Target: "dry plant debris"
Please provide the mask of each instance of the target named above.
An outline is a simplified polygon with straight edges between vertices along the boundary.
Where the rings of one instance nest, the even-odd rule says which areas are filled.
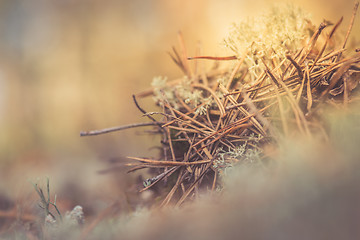
[[[177,207],[187,199],[196,195],[200,189],[216,189],[220,186],[218,177],[235,163],[251,164],[260,167],[267,167],[267,163],[271,156],[268,146],[275,146],[280,138],[292,137],[300,134],[309,138],[320,136],[327,140],[326,128],[321,121],[321,110],[328,106],[345,108],[351,102],[357,101],[356,92],[360,77],[360,54],[358,50],[352,51],[345,49],[353,25],[359,3],[356,2],[346,36],[336,36],[343,17],[334,24],[327,21],[322,22],[318,27],[314,27],[306,14],[299,13],[299,9],[291,9],[286,11],[270,12],[268,21],[257,23],[264,32],[252,34],[263,34],[262,41],[255,39],[246,44],[243,38],[235,37],[246,35],[252,28],[249,22],[236,26],[225,43],[236,52],[234,56],[222,57],[202,56],[188,57],[181,32],[179,36],[180,52],[174,48],[171,57],[184,73],[185,77],[169,81],[161,77],[154,78],[152,88],[135,95],[134,102],[141,112],[152,121],[149,122],[90,132],[81,132],[82,136],[94,135],[133,127],[153,125],[162,136],[163,153],[161,159],[153,159],[137,157],[129,157],[135,161],[126,165],[132,168],[128,172],[145,168],[158,169],[158,175],[145,181],[143,192],[164,179],[169,187],[160,206],[164,206],[175,200]],[[147,112],[139,106],[136,99],[153,95],[156,102],[161,108],[162,112]],[[225,68],[217,67],[207,72],[199,70],[198,64],[206,60],[230,63]],[[190,66],[190,61],[195,61],[197,67],[193,70]],[[270,36],[270,31],[275,32],[275,37]],[[161,120],[156,120],[154,115],[159,115]],[[286,20],[284,29],[280,24]],[[241,51],[239,46],[245,46]]]

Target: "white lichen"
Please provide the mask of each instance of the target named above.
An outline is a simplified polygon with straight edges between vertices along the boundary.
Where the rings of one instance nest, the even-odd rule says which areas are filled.
[[[224,41],[225,46],[232,50],[239,58],[246,54],[245,63],[249,70],[249,77],[248,81],[254,81],[265,68],[261,61],[262,57],[266,56],[265,60],[271,66],[271,61],[275,61],[279,62],[284,59],[287,53],[293,54],[303,46],[311,36],[313,31],[313,27],[311,23],[311,15],[302,9],[291,4],[284,5],[274,5],[269,12],[255,18],[249,18],[239,23],[234,23],[227,38]]]
[[[174,86],[169,86],[166,77],[154,77],[152,82],[153,92],[153,98],[155,102],[161,106],[166,102],[170,104],[173,108],[178,109],[181,107],[180,101],[182,101],[192,109],[194,109],[195,113],[201,115],[206,114],[207,110],[216,104],[211,96],[206,96],[202,90],[198,89],[194,89],[191,85],[192,85],[192,81],[185,76],[180,83]]]
[[[258,150],[249,146],[247,141],[244,144],[236,146],[237,147],[225,150],[221,147],[217,149],[215,159],[213,163],[213,167],[219,171],[220,175],[225,176],[228,170],[232,168],[238,164],[249,164],[255,166],[259,164],[261,160],[260,159],[261,152]],[[255,142],[258,138],[253,137]]]
[[[68,224],[76,226],[79,225],[83,225],[85,221],[84,217],[83,208],[79,205],[78,205],[74,207],[72,211],[68,212],[66,212],[65,217],[65,219],[64,219],[67,223]]]

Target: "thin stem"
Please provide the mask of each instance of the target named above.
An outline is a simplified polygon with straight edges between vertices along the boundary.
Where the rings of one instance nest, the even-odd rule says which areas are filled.
[[[158,126],[164,124],[164,122],[160,122],[157,121],[153,122],[149,122],[132,124],[115,127],[107,128],[100,130],[95,130],[84,132],[86,131],[80,132],[80,136],[91,136],[103,134],[111,132],[119,131],[132,128],[147,126],[151,126],[158,125]]]

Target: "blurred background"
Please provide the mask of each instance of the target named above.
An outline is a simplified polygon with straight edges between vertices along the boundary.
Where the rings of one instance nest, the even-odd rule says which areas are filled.
[[[200,41],[203,54],[218,56],[228,55],[222,44],[231,23],[259,14],[267,9],[274,1],[256,0],[227,0],[223,1],[209,0],[155,0],[151,1],[135,0],[130,1],[120,0],[0,0],[0,194],[11,199],[17,199],[35,195],[30,182],[38,182],[49,176],[52,192],[58,194],[58,202],[69,202],[69,209],[73,204],[90,205],[96,202],[104,205],[122,197],[137,175],[127,175],[125,170],[100,175],[98,171],[110,167],[109,160],[123,159],[127,156],[157,156],[158,150],[151,148],[158,144],[159,138],[141,133],[143,129],[136,129],[92,137],[79,137],[79,131],[98,129],[132,123],[147,121],[133,104],[132,95],[149,87],[153,76],[166,76],[170,79],[183,75],[167,54],[173,46],[177,46],[177,32],[182,31],[189,55],[194,55]],[[344,15],[343,29],[347,29],[353,8],[353,0],[298,0],[294,2],[313,14],[314,25],[318,25],[324,18],[334,22]],[[139,99],[139,103],[148,111],[156,110],[151,98]],[[352,36],[360,33],[358,18]]]

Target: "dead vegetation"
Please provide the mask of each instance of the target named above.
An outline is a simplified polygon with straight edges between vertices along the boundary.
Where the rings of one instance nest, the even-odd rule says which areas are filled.
[[[130,172],[145,168],[157,169],[155,177],[145,180],[143,192],[163,180],[168,183],[160,206],[165,206],[174,200],[177,206],[181,205],[186,199],[191,198],[201,189],[215,190],[219,185],[219,175],[228,167],[236,163],[247,163],[266,168],[279,139],[293,137],[299,134],[310,139],[315,135],[328,140],[326,127],[322,123],[321,111],[328,106],[336,108],[347,108],[348,104],[357,101],[356,91],[360,76],[360,54],[358,50],[350,51],[346,49],[358,6],[356,2],[346,35],[334,39],[343,21],[343,17],[334,24],[324,20],[318,27],[313,29],[313,34],[303,43],[302,47],[293,51],[288,50],[283,57],[277,55],[275,51],[256,56],[257,64],[262,66],[261,72],[255,76],[244,62],[249,53],[225,57],[199,56],[188,57],[181,32],[179,36],[180,52],[174,48],[171,57],[184,73],[186,77],[168,81],[159,78],[152,88],[134,95],[134,102],[141,112],[152,121],[150,122],[91,132],[82,132],[82,136],[99,134],[133,127],[153,125],[162,136],[163,153],[161,159],[152,159],[140,157],[128,157],[135,161],[126,165],[131,167]],[[162,108],[162,112],[148,112],[141,108],[136,99],[153,95],[156,103]],[[206,72],[199,68],[200,61],[206,60],[233,63],[224,68],[219,67]],[[190,68],[190,61],[195,61],[195,69]],[[158,115],[162,118],[157,121],[153,115]]]

